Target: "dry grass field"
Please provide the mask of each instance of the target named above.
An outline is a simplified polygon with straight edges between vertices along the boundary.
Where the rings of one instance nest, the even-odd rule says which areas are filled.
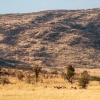
[[[38,83],[28,84],[24,81],[21,81],[19,80],[15,77],[8,76],[8,77],[11,82],[11,84],[2,85],[1,83],[0,88],[0,100],[100,100],[100,81],[90,81],[89,85],[88,85],[87,89],[80,89],[80,86],[79,88],[77,80],[72,84],[68,83],[66,79],[65,81],[60,75],[61,74],[59,74],[55,76],[53,75],[51,79],[50,77],[50,73],[48,77],[49,78],[43,78],[41,74],[41,76],[40,81]],[[78,68],[74,69],[79,73],[83,71],[83,70],[87,70],[90,74],[94,76],[94,72],[96,77],[97,76],[100,75],[98,72],[100,72],[100,69],[83,69]],[[62,88],[57,88],[55,87],[60,87]]]

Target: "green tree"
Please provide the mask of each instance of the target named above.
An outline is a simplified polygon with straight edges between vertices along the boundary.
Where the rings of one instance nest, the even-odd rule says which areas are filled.
[[[79,81],[79,86],[83,87],[81,88],[86,88],[87,86],[88,83],[89,85],[90,77],[90,76],[87,71],[83,71],[81,74],[81,78],[80,76],[78,83]]]
[[[75,70],[72,66],[71,64],[66,67],[67,71],[66,78],[72,85],[73,81],[72,83],[74,75],[75,74]]]

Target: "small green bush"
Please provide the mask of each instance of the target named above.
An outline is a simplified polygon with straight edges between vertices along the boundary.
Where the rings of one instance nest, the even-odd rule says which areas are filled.
[[[91,76],[91,81],[100,81],[100,77],[93,76],[92,78]]]
[[[90,76],[87,71],[83,71],[81,74],[81,78],[80,76],[78,83],[79,81],[79,86],[83,87],[81,88],[86,88],[87,86],[88,83],[89,85],[90,77]]]

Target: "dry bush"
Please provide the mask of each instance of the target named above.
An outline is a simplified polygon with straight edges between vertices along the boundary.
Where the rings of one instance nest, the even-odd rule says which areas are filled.
[[[8,69],[2,69],[1,68],[0,73],[2,76],[8,75],[9,77],[10,73],[9,71],[6,70]]]
[[[6,85],[4,84],[10,84],[11,83],[7,77],[6,76],[2,76],[1,78],[0,76],[0,84]]]
[[[23,72],[19,71],[17,72],[16,73],[16,77],[20,80],[22,81],[24,77]]]
[[[33,76],[27,75],[25,78],[25,82],[29,84],[33,84],[35,81]]]
[[[47,78],[48,80],[49,76],[48,74],[44,74],[43,76],[46,80]]]
[[[45,70],[41,70],[42,75],[43,74],[47,74],[48,72]]]
[[[50,72],[52,73],[50,74],[57,74],[59,73],[55,70]]]

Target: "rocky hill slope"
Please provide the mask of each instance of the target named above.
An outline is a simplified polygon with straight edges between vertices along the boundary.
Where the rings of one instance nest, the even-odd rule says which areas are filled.
[[[91,67],[89,68],[96,67],[100,67],[100,8],[96,8],[98,9],[80,10],[59,10],[51,11],[53,10],[48,11],[44,11],[35,13],[21,14],[12,14],[0,15],[0,66],[8,66],[12,67],[19,66],[27,67],[32,66],[36,63],[39,63],[47,67],[64,67],[71,63],[76,67]]]

